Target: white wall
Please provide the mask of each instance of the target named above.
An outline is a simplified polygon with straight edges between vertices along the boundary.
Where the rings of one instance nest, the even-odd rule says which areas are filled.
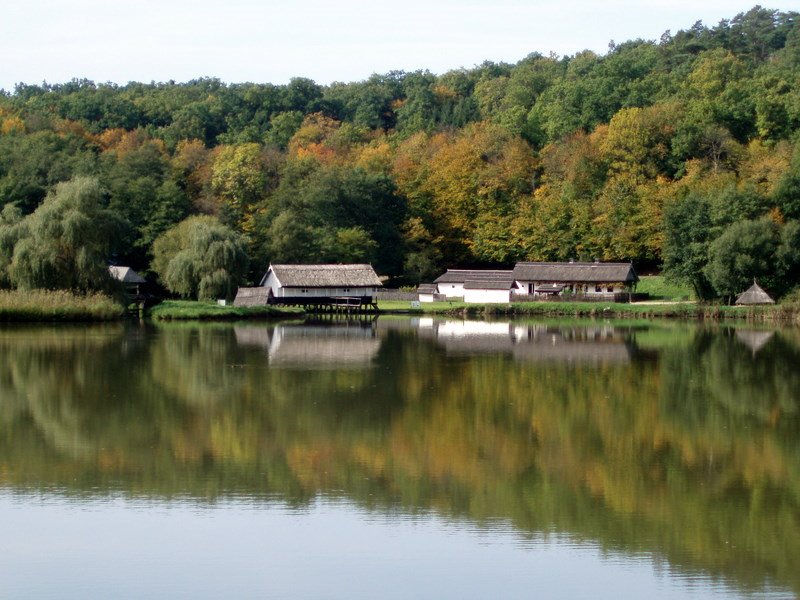
[[[271,288],[274,297],[280,297],[284,296],[283,291],[284,290],[280,287],[280,283],[272,270],[269,270],[263,287],[267,287]]]
[[[463,282],[461,283],[441,283],[436,285],[440,294],[444,294],[447,298],[462,297],[464,296],[464,286]]]
[[[493,289],[489,290],[483,289],[466,289],[464,292],[464,302],[469,303],[510,303],[510,290],[499,290]]]

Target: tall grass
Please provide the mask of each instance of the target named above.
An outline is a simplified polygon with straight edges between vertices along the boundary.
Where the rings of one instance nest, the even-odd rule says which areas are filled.
[[[124,314],[124,307],[117,301],[107,296],[100,294],[79,295],[66,291],[50,291],[40,290],[24,291],[16,290],[14,291],[0,291],[0,321],[107,321],[121,318]]]
[[[242,319],[294,317],[303,312],[301,308],[265,306],[243,307],[236,307],[229,305],[221,306],[214,302],[186,301],[170,300],[161,303],[151,308],[148,312],[149,317],[156,320],[233,320]]]

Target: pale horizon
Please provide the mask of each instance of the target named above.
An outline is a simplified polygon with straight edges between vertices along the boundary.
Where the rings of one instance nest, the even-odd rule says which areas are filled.
[[[497,0],[490,4],[473,0],[439,0],[431,3],[409,0],[400,8],[357,0],[335,3],[311,0],[301,6],[283,1],[231,0],[224,5],[210,0],[139,1],[110,3],[102,0],[32,0],[7,6],[0,27],[0,51],[5,58],[0,76],[0,87],[11,92],[16,84],[64,83],[78,78],[100,83],[187,81],[210,76],[228,83],[287,83],[292,77],[307,77],[322,85],[363,80],[378,72],[429,70],[437,74],[462,68],[470,69],[486,61],[515,63],[532,53],[565,56],[588,50],[604,55],[611,41],[619,43],[636,39],[658,40],[664,32],[690,28],[697,20],[710,27],[754,7],[751,2],[660,0],[644,3],[627,0],[614,0],[600,4],[586,0],[564,0],[560,2]],[[783,0],[764,7],[785,12],[799,7]]]

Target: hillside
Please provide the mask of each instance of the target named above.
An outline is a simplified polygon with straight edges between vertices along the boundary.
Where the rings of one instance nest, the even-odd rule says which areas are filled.
[[[795,285],[800,275],[800,36],[797,15],[758,7],[715,26],[696,25],[656,41],[634,40],[612,46],[604,56],[586,52],[564,57],[531,55],[514,64],[491,63],[438,75],[425,72],[375,74],[366,81],[321,86],[300,77],[285,85],[247,83],[227,84],[212,78],[180,83],[98,84],[84,80],[52,85],[19,85],[0,102],[0,285],[18,286],[21,267],[13,267],[23,220],[40,206],[54,185],[82,175],[97,179],[103,192],[103,207],[124,221],[124,235],[116,235],[108,258],[143,271],[151,269],[153,243],[161,234],[191,215],[211,214],[244,237],[253,281],[269,262],[366,261],[401,283],[429,279],[447,266],[507,265],[517,260],[563,260],[571,257],[628,260],[647,267],[659,267],[694,287],[700,297],[728,296],[754,276],[779,295]]]

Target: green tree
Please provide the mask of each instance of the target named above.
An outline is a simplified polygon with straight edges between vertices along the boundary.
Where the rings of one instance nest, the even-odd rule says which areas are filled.
[[[242,222],[251,209],[264,195],[266,191],[267,178],[262,158],[262,147],[252,142],[235,146],[224,146],[220,148],[219,154],[213,164],[211,184],[213,191],[224,200],[223,220],[229,224],[241,226]]]
[[[17,236],[8,270],[11,283],[22,289],[66,289],[81,292],[108,289],[111,281],[108,269],[108,262],[126,224],[118,215],[104,206],[103,190],[95,178],[78,177],[68,182],[58,184],[36,211],[17,224]]]
[[[666,207],[665,212],[665,237],[663,253],[664,270],[669,278],[690,284],[693,288],[697,297],[701,299],[709,298],[712,294],[712,289],[707,277],[705,269],[708,261],[708,248],[711,224],[708,201],[698,195],[692,194]]]
[[[244,240],[240,235],[210,216],[193,216],[183,221],[163,234],[155,241],[153,249],[153,268],[167,289],[183,297],[195,297],[200,299],[231,298],[246,275],[249,261]]]
[[[734,223],[709,245],[709,261],[705,271],[711,284],[719,296],[729,299],[744,291],[755,278],[761,279],[768,289],[772,287],[772,280],[775,275],[775,257],[779,239],[779,229],[777,224],[767,217],[757,220],[747,220]]]

